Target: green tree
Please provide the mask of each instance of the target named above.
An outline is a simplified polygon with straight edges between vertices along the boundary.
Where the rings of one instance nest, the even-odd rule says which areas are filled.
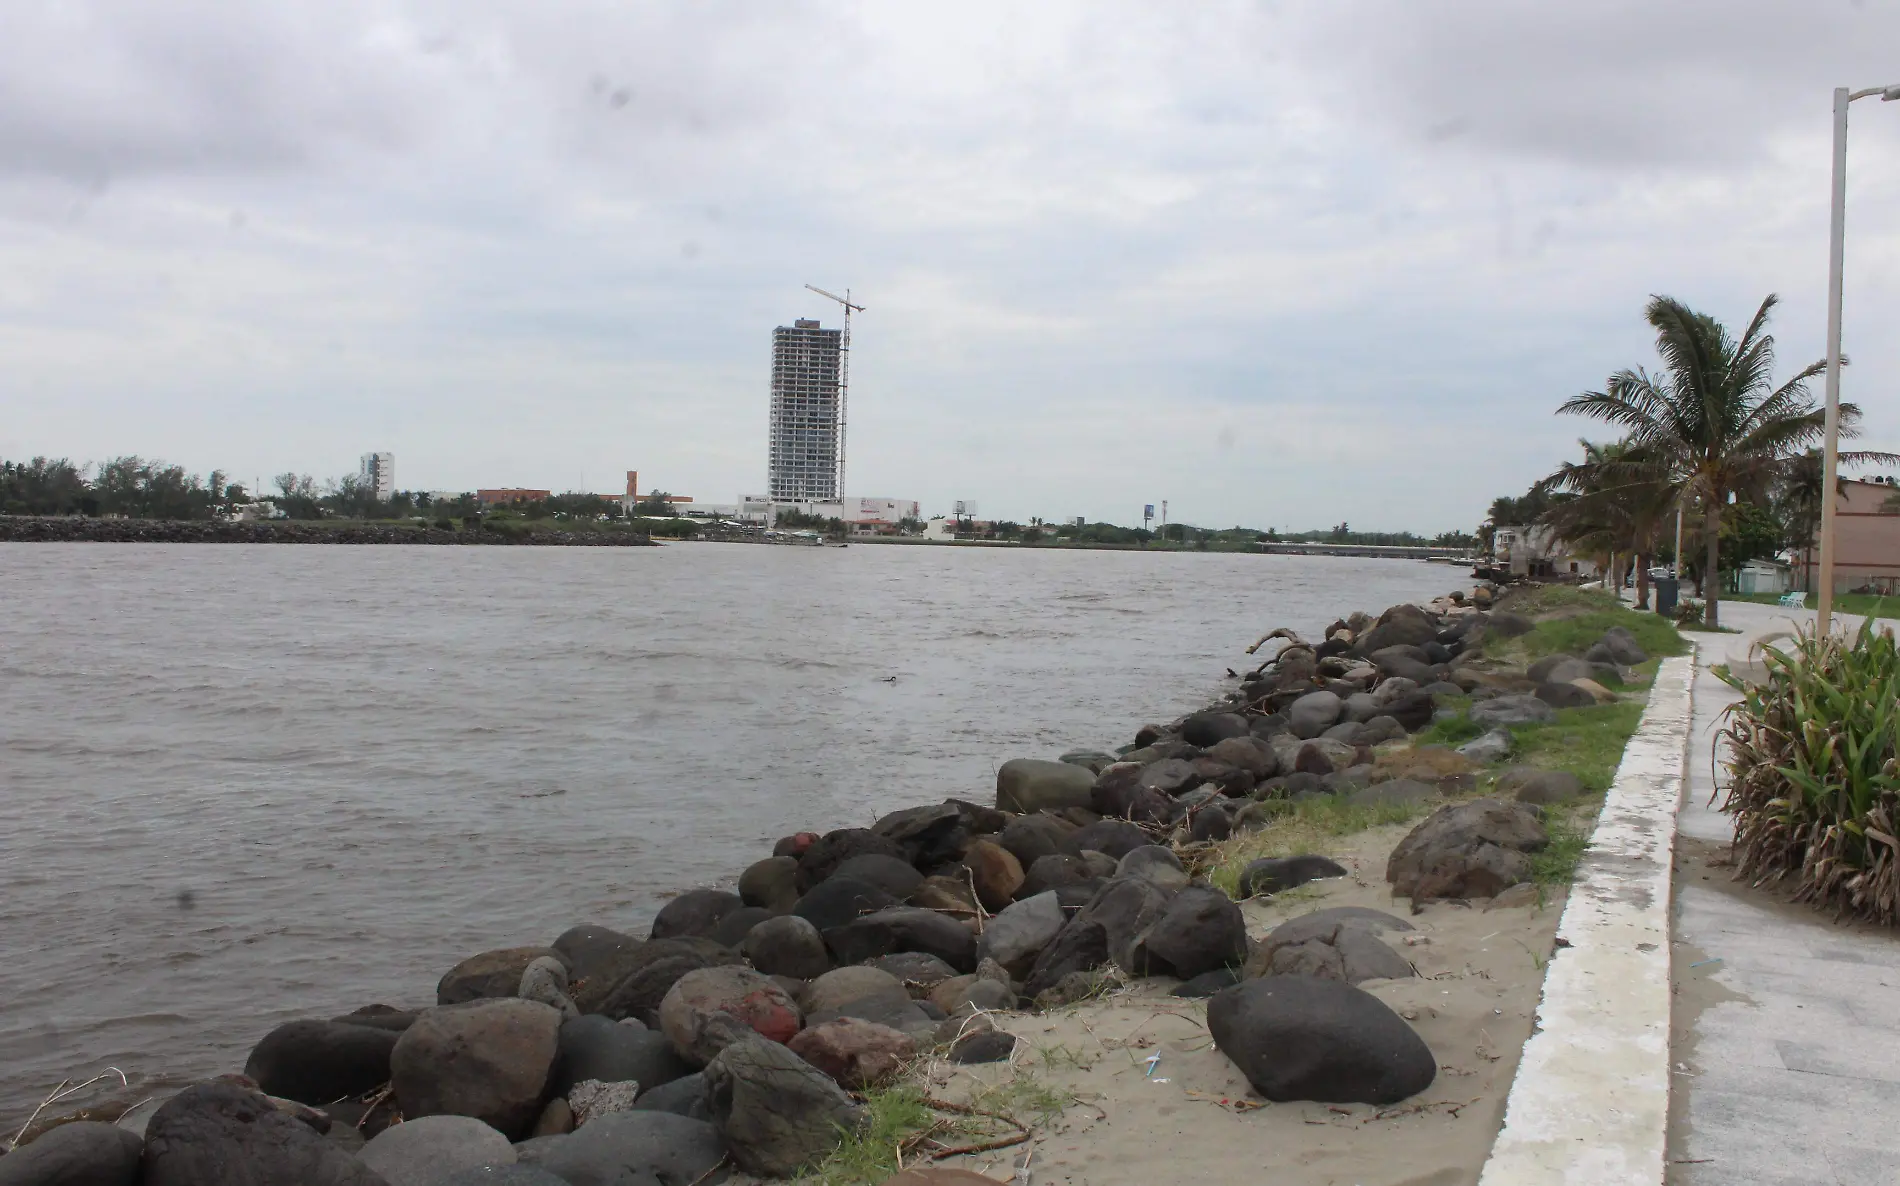
[[[1672,514],[1675,494],[1666,469],[1656,455],[1629,441],[1601,444],[1582,439],[1583,460],[1565,464],[1537,485],[1540,491],[1558,491],[1570,496],[1550,499],[1540,520],[1565,542],[1598,558],[1607,572],[1614,557],[1633,558],[1636,568],[1637,607],[1648,608],[1648,571],[1663,526]],[[1621,582],[1620,564],[1607,578],[1613,585]]]
[[[1584,392],[1562,404],[1558,412],[1587,416],[1619,427],[1665,473],[1675,496],[1699,508],[1708,577],[1703,583],[1708,624],[1719,624],[1719,551],[1723,509],[1731,492],[1765,489],[1793,457],[1820,439],[1824,417],[1806,383],[1825,369],[1824,362],[1811,363],[1779,386],[1773,385],[1774,339],[1765,329],[1778,298],[1769,295],[1738,340],[1717,321],[1669,297],[1653,296],[1645,310],[1664,369],[1653,376],[1641,367],[1612,373],[1602,391]],[[1856,405],[1841,405],[1841,434],[1852,435],[1860,414]]]

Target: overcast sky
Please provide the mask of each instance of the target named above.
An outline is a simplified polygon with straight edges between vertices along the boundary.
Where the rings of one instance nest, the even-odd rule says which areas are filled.
[[[969,497],[988,515],[1139,519],[1141,503],[1169,500],[1173,519],[1209,525],[1439,530],[1476,525],[1493,495],[1518,492],[1602,428],[1551,413],[1559,401],[1653,355],[1641,305],[1662,291],[1738,325],[1774,290],[1784,372],[1823,352],[1831,87],[1900,82],[1900,4],[1891,0],[1287,3],[755,3],[0,0],[0,457],[153,455],[205,472],[346,474],[364,450],[391,449],[406,489],[515,485],[615,491],[631,467],[644,483],[718,502],[763,490],[770,330],[797,317],[837,318],[804,282],[856,294],[848,491],[923,500],[927,514]],[[1850,155],[1845,391],[1866,407],[1869,443],[1900,449],[1900,104],[1856,103]]]

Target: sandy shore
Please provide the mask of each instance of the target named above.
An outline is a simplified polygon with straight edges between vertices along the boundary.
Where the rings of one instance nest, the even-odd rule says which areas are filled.
[[[1013,1090],[1017,1108],[1044,1088],[1072,1099],[1059,1118],[1039,1129],[1030,1147],[1030,1182],[1039,1186],[1151,1186],[1248,1181],[1267,1168],[1274,1186],[1455,1186],[1476,1181],[1500,1123],[1522,1045],[1528,1037],[1563,903],[1560,890],[1540,906],[1486,909],[1440,902],[1410,916],[1408,902],[1389,898],[1383,876],[1386,857],[1410,826],[1392,825],[1343,838],[1331,855],[1353,872],[1353,877],[1316,883],[1272,901],[1244,904],[1250,938],[1258,938],[1289,917],[1332,906],[1370,906],[1409,920],[1416,932],[1384,937],[1416,967],[1420,977],[1363,984],[1412,1023],[1439,1060],[1439,1076],[1429,1090],[1392,1108],[1310,1103],[1268,1104],[1253,1095],[1243,1076],[1213,1045],[1206,1029],[1204,1002],[1168,996],[1172,981],[1151,981],[1046,1015],[998,1014],[997,1023],[1021,1038],[1011,1063],[965,1068],[937,1062],[925,1069],[934,1096],[961,1101],[1000,1087]],[[1007,1182],[1022,1165],[1025,1146],[946,1161]]]

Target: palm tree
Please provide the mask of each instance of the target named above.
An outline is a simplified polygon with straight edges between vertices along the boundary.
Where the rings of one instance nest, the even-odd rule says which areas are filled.
[[[1653,377],[1641,368],[1621,370],[1610,376],[1603,391],[1586,392],[1563,403],[1558,412],[1585,415],[1619,426],[1663,474],[1673,496],[1701,508],[1706,559],[1703,587],[1708,625],[1719,624],[1718,550],[1722,511],[1732,493],[1763,491],[1792,459],[1823,436],[1823,416],[1806,383],[1825,371],[1825,361],[1813,362],[1778,387],[1773,385],[1774,340],[1764,329],[1778,298],[1770,293],[1738,340],[1717,321],[1670,297],[1653,296],[1645,309],[1665,369]],[[1840,434],[1852,436],[1860,413],[1854,404],[1840,406]]]
[[[1663,466],[1643,447],[1630,441],[1601,444],[1582,439],[1583,461],[1566,463],[1536,486],[1540,492],[1563,491],[1573,497],[1553,500],[1542,519],[1564,542],[1602,554],[1631,556],[1636,566],[1637,608],[1648,608],[1648,568],[1661,528],[1673,507],[1674,494]],[[1605,582],[1620,584],[1620,573],[1611,572]]]

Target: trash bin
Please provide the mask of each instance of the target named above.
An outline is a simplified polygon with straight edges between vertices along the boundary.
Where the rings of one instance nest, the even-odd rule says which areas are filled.
[[[1654,580],[1655,612],[1663,617],[1673,617],[1679,595],[1679,579],[1675,577],[1659,577]]]

